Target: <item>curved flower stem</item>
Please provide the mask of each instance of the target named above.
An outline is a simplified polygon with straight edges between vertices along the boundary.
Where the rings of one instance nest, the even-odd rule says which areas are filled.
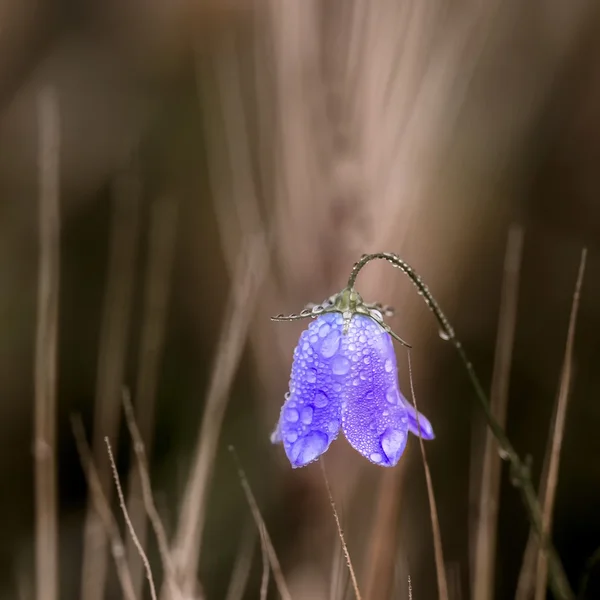
[[[348,281],[348,288],[352,289],[360,271],[372,260],[383,259],[402,271],[413,283],[440,325],[440,336],[451,343],[459,355],[485,416],[488,425],[497,441],[501,458],[509,462],[511,471],[511,482],[520,492],[530,520],[538,537],[540,544],[547,554],[551,589],[557,598],[564,600],[572,600],[575,596],[569,584],[560,560],[550,541],[543,532],[541,510],[531,478],[528,464],[520,458],[503,429],[493,415],[488,397],[481,384],[473,366],[461,343],[456,337],[454,330],[432,294],[416,272],[397,255],[390,253],[375,253],[362,256],[354,265]]]

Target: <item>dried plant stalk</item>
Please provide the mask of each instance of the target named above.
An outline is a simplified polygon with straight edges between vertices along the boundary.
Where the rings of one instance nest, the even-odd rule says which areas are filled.
[[[175,253],[178,215],[178,203],[176,199],[168,196],[155,198],[151,207],[149,244],[143,300],[144,304],[143,309],[135,400],[136,405],[135,423],[139,429],[139,435],[144,444],[146,456],[151,452],[153,439],[156,392],[163,350],[166,324],[167,320],[172,267]],[[141,544],[145,546],[147,534],[146,515],[140,504],[148,505],[140,469],[133,469],[129,475],[128,484],[128,509],[132,517],[133,524]],[[143,565],[131,538],[128,543],[128,554],[136,595],[140,596],[143,579]]]
[[[127,508],[111,446],[109,439],[106,436],[105,441],[115,484],[119,500],[119,504],[122,511],[127,528],[132,538],[141,557],[143,563],[150,589],[150,593],[152,600],[157,600],[157,595],[150,564],[147,556],[141,544],[133,527]]]
[[[434,552],[438,585],[438,596],[440,600],[448,600],[448,590],[439,521],[432,480],[422,436],[420,432],[419,415],[417,403],[414,388],[410,350],[407,349],[408,369],[411,392],[411,396],[416,413],[417,423],[419,430],[419,441],[426,480],[434,545]]]
[[[279,594],[283,600],[291,600],[291,596],[284,578],[280,563],[271,540],[263,518],[249,483],[234,448],[231,445],[229,448],[235,460],[238,472],[238,476],[255,522],[267,551],[267,553]]]
[[[585,270],[587,250],[583,249],[581,256],[580,265],[574,292],[568,329],[564,360],[556,409],[556,416],[551,438],[552,440],[550,452],[548,474],[542,501],[542,525],[545,536],[550,537],[552,518],[557,485],[561,450],[566,418],[566,414],[571,384],[575,332],[581,292]],[[547,558],[542,547],[538,551],[535,596],[535,600],[545,600],[548,576],[548,567]]]
[[[476,525],[473,553],[473,583],[472,593],[475,600],[491,600],[494,596],[495,553],[496,549],[498,508],[500,488],[501,462],[498,453],[498,445],[491,431],[486,428],[485,445],[477,514],[475,519]],[[500,312],[490,399],[492,413],[501,427],[505,428],[510,378],[510,370],[516,326],[519,284],[523,245],[523,230],[519,227],[512,227],[509,233],[504,265],[504,276],[501,295]]]
[[[72,417],[72,428],[81,463],[88,485],[90,496],[90,500],[93,504],[101,522],[99,525],[103,527],[109,539],[111,553],[115,562],[117,575],[125,600],[136,600],[136,597],[128,564],[125,556],[125,547],[115,518],[103,489],[98,472],[94,464],[91,450],[86,439],[84,426],[79,417]]]
[[[103,491],[109,503],[112,497],[111,473],[103,441],[104,435],[117,440],[120,421],[120,398],[126,359],[126,352],[130,327],[140,213],[140,197],[139,182],[134,167],[129,171],[117,177],[112,196],[112,217],[107,281],[104,302],[97,370],[93,441],[94,459]],[[82,600],[100,600],[104,598],[107,575],[107,538],[93,498],[89,498],[84,529],[84,542],[81,593]]]
[[[194,593],[202,532],[204,527],[207,493],[230,388],[244,348],[250,319],[263,278],[267,259],[263,236],[258,235],[248,240],[247,247],[242,248],[232,281],[232,287],[226,311],[226,322],[222,331],[212,373],[192,468],[187,482],[172,550],[178,584],[184,594]]]
[[[60,121],[57,90],[49,86],[41,90],[38,97],[39,145],[39,260],[35,370],[34,454],[35,462],[35,502],[36,600],[57,600],[59,592],[59,567],[58,516],[56,446],[57,374],[60,264],[60,191],[59,177]]]

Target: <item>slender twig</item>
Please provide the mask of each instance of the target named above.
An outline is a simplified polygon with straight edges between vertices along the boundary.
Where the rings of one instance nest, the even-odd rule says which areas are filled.
[[[119,500],[119,503],[129,532],[134,541],[144,565],[149,586],[152,600],[157,600],[157,596],[152,573],[149,561],[133,527],[127,508],[118,473],[108,436],[105,441]]]
[[[87,441],[83,424],[79,416],[72,416],[72,428],[81,464],[85,475],[89,490],[91,502],[110,541],[110,548],[115,564],[117,576],[126,600],[136,600],[129,566],[125,557],[125,548],[117,522],[112,512],[101,482],[98,471],[94,463],[92,452]]]
[[[229,450],[233,456],[237,469],[240,482],[257,528],[261,534],[268,553],[269,560],[275,581],[282,600],[291,600],[291,596],[284,578],[281,567],[263,518],[249,483],[236,452],[233,446],[229,446]]]
[[[243,351],[254,303],[262,282],[266,260],[266,249],[262,235],[258,235],[244,243],[232,280],[232,287],[226,311],[226,321],[222,330],[212,373],[193,463],[187,482],[172,550],[178,580],[184,593],[192,593],[187,587],[196,582],[196,574],[200,550],[200,541],[204,525],[208,489],[221,428],[229,398],[229,391]]]
[[[60,194],[59,171],[60,129],[59,110],[56,88],[46,86],[38,95],[39,141],[39,261],[35,363],[35,414],[34,418],[36,527],[35,537],[36,561],[36,599],[41,600],[57,600],[59,591],[57,477],[56,452],[56,413],[60,259]]]
[[[584,249],[581,255],[580,265],[573,296],[566,343],[564,360],[557,403],[556,417],[552,434],[552,441],[547,480],[542,505],[542,524],[544,535],[550,538],[554,503],[558,481],[559,462],[566,419],[566,414],[571,384],[574,342],[577,318],[588,250]],[[538,554],[535,600],[545,600],[548,575],[548,565],[546,557],[541,548]]]
[[[429,290],[412,268],[395,254],[387,253],[376,253],[362,256],[353,268],[347,286],[352,288],[360,271],[372,260],[383,259],[400,269],[413,283],[438,322],[441,336],[452,344],[459,355],[489,426],[500,448],[501,457],[509,462],[511,467],[511,482],[520,492],[530,520],[548,557],[551,586],[554,593],[559,599],[572,600],[574,596],[559,558],[551,544],[543,532],[541,510],[530,475],[529,467],[519,456],[492,412],[489,401],[472,364],[448,320]]]
[[[150,227],[144,287],[141,332],[135,392],[136,408],[134,421],[144,448],[144,454],[151,454],[154,428],[156,396],[163,350],[168,311],[171,279],[176,243],[178,215],[178,198],[166,195],[154,198],[150,211]],[[144,510],[139,510],[140,496],[148,509],[147,495],[138,469],[131,472],[128,479],[128,508],[140,542],[145,545],[147,534],[146,520]],[[135,588],[139,595],[143,581],[143,568],[136,549],[130,539],[128,545],[128,554]],[[165,554],[161,549],[163,564]],[[172,576],[167,582],[172,581]]]
[[[499,424],[505,427],[510,377],[510,369],[516,328],[520,270],[521,266],[523,243],[523,230],[519,227],[512,227],[509,233],[504,265],[504,277],[501,295],[500,312],[490,399],[492,411]],[[476,532],[473,556],[473,599],[484,600],[493,598],[498,509],[500,486],[501,463],[496,441],[488,428],[486,433],[478,508]]]
[[[120,174],[116,179],[111,199],[112,217],[110,236],[110,246],[100,334],[94,405],[94,427],[92,439],[94,459],[103,491],[109,503],[112,499],[111,472],[104,446],[104,435],[116,440],[120,425],[120,394],[125,368],[132,310],[140,210],[140,195],[138,174],[134,163],[127,172]],[[83,559],[81,582],[81,600],[100,600],[104,598],[108,572],[107,541],[106,532],[100,524],[93,497],[89,497],[84,526]]]
[[[128,391],[124,389],[123,396],[123,404],[126,421],[133,443],[133,448],[138,469],[138,475],[143,503],[157,540],[158,547],[165,574],[165,578],[173,600],[183,597],[176,585],[175,571],[168,542],[168,538],[154,500],[149,473],[149,467],[144,443],[136,422],[133,408]]]
[[[250,521],[244,529],[242,535],[238,554],[232,572],[225,600],[241,600],[245,592],[251,568],[256,537],[256,529]]]
[[[337,529],[348,568],[354,591],[357,600],[361,600],[361,595],[359,589],[357,580],[345,539],[336,507],[331,490],[328,478],[326,472],[323,460],[321,458],[320,463],[323,476],[328,496],[336,524]]]
[[[425,473],[431,520],[434,545],[434,551],[438,584],[438,597],[442,600],[448,600],[448,590],[439,521],[436,503],[431,475],[421,432],[418,409],[414,387],[410,350],[407,349],[408,370],[412,401],[416,412],[417,426],[419,430],[419,440],[423,464]]]
[[[267,600],[268,587],[269,583],[270,568],[268,554],[268,549],[266,541],[265,532],[266,531],[264,525],[260,527],[260,537],[261,549],[263,568],[260,591],[260,600]]]

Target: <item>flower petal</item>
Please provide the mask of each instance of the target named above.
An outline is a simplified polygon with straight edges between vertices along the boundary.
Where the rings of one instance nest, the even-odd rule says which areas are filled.
[[[352,319],[348,332],[343,341],[343,353],[351,363],[350,374],[345,390],[342,412],[342,427],[347,439],[354,448],[373,463],[390,467],[396,465],[402,454],[406,445],[408,430],[408,414],[405,406],[400,400],[398,385],[396,360],[391,336],[378,324],[367,316],[355,315]]]
[[[416,416],[417,412],[412,404],[400,392],[400,399],[405,406],[407,411],[409,421],[408,422],[408,427],[410,432],[419,437],[419,424],[420,426],[422,440],[431,440],[435,438],[435,436],[432,425],[426,417],[419,411],[418,414],[418,423]]]
[[[339,360],[349,361],[341,355],[343,318],[338,313],[333,313],[320,316],[310,324],[309,328],[302,333],[295,351],[288,395],[282,409],[278,426],[272,436],[274,442],[281,440],[289,460],[294,468],[304,466],[315,460],[326,451],[339,432],[341,421],[342,386],[336,373],[340,368]]]

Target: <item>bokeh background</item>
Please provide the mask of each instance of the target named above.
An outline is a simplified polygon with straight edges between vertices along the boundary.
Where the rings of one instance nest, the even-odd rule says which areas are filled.
[[[600,542],[600,310],[600,67],[600,6],[595,1],[238,0],[122,1],[5,0],[0,7],[0,526],[0,598],[97,600],[122,597],[98,518],[88,505],[88,489],[71,430],[71,414],[81,414],[105,491],[121,521],[102,437],[109,435],[137,527],[145,528],[131,446],[121,413],[122,386],[129,388],[147,450],[156,504],[170,539],[188,549],[175,556],[186,598],[235,599],[231,574],[249,572],[243,598],[258,598],[262,571],[260,544],[228,445],[235,445],[279,557],[294,600],[352,597],[320,465],[292,471],[281,448],[268,443],[287,387],[294,344],[306,323],[272,323],[269,315],[295,312],[342,289],[354,261],[364,252],[396,251],[422,275],[453,323],[487,389],[491,387],[508,231],[517,224],[524,235],[506,429],[519,453],[530,456],[536,486],[542,468],[563,361],[569,313],[581,249],[588,248],[552,536],[574,589]],[[462,366],[410,283],[388,265],[373,263],[359,276],[358,287],[365,299],[394,305],[393,328],[413,345],[412,362],[419,404],[438,434],[427,448],[438,508],[451,599],[473,598],[475,538],[484,425]],[[408,598],[408,574],[414,599],[437,598],[429,508],[418,442],[413,437],[399,466],[390,472],[369,464],[339,438],[324,460],[364,598]],[[34,423],[36,332],[40,275],[40,207],[54,190],[60,197],[56,437],[59,592],[41,582],[36,566]],[[493,591],[496,598],[514,598],[529,528],[526,514],[503,466]],[[136,554],[128,548],[136,597],[150,597]],[[147,546],[158,583],[163,571],[153,535],[147,533]],[[406,353],[398,347],[401,388],[408,394]],[[599,566],[591,574],[588,598],[600,597]],[[43,174],[58,168],[59,184]],[[183,503],[192,480],[197,494]],[[268,597],[278,597],[272,580]]]

